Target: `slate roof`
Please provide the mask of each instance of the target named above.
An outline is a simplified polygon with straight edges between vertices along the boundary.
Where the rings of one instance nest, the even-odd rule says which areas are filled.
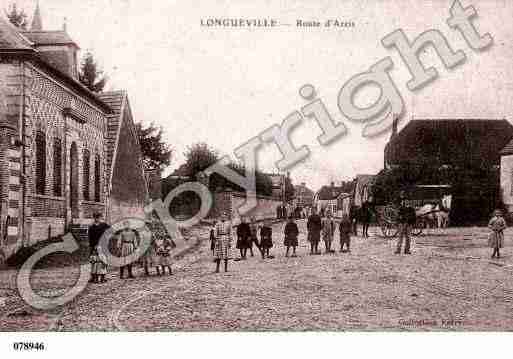
[[[111,108],[112,114],[108,115],[107,131],[105,136],[106,152],[106,163],[109,170],[108,176],[110,176],[110,172],[112,168],[113,158],[115,151],[119,129],[122,121],[123,109],[127,96],[126,91],[111,91],[109,92],[105,92],[98,94],[98,97]]]
[[[499,158],[513,137],[513,127],[507,120],[487,119],[417,119],[411,121],[394,137],[388,143],[385,148],[385,161],[390,164],[399,163],[404,161],[437,166],[444,164],[453,164],[458,165],[465,163],[476,165],[491,165],[498,164]]]
[[[67,85],[79,92],[81,95],[86,97],[100,107],[104,112],[109,113],[110,109],[100,100],[96,94],[90,91],[77,80],[62,70],[67,60],[60,55],[51,61],[49,51],[45,56],[44,52],[37,50],[37,45],[41,45],[48,41],[55,45],[60,41],[67,41],[66,44],[70,43],[76,45],[68,36],[64,36],[65,31],[22,32],[8,21],[0,16],[0,52],[4,55],[16,58],[23,56],[28,56],[32,59],[51,76],[62,81]],[[36,45],[29,37],[41,42]]]
[[[0,49],[7,49],[28,50],[32,50],[32,43],[17,30],[17,28],[8,21],[1,17],[0,18]]]
[[[71,44],[78,47],[77,45],[66,32],[61,30],[62,31],[25,31],[20,33],[23,35],[36,45],[58,45]]]

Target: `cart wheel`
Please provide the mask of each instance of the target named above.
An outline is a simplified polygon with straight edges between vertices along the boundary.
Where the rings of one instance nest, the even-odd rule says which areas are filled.
[[[391,238],[396,236],[398,232],[398,228],[396,224],[387,221],[383,221],[381,224],[381,229],[384,237],[387,238]]]
[[[424,220],[420,219],[418,219],[413,227],[411,232],[413,236],[418,236],[422,234],[424,228],[426,228],[426,224]]]

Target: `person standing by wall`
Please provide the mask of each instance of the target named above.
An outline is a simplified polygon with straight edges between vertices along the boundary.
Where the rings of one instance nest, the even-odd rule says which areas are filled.
[[[220,265],[221,261],[224,261],[225,272],[229,271],[228,270],[228,260],[231,259],[232,233],[232,223],[229,219],[227,213],[224,211],[220,219],[215,225],[215,232],[216,240],[214,252],[214,256],[216,264],[216,273],[219,273],[220,269]]]
[[[495,210],[492,217],[489,222],[488,227],[490,228],[491,232],[489,236],[489,246],[494,249],[491,258],[496,258],[494,257],[500,258],[500,254],[499,249],[503,247],[504,235],[503,231],[506,227],[506,223],[503,217],[503,214],[501,210]]]

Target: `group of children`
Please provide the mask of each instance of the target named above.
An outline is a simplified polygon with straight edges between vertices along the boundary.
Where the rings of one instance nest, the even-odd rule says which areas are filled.
[[[173,247],[173,242],[158,221],[147,221],[146,225],[152,234],[151,244],[140,260],[146,275],[150,276],[150,268],[155,267],[158,276],[166,274],[166,270],[172,275],[170,251]],[[255,219],[251,217],[251,223],[247,223],[244,217],[236,230],[237,240],[236,247],[240,252],[240,260],[246,260],[248,248],[252,257],[254,256],[253,249],[254,244],[259,250],[262,258],[275,258],[270,254],[270,250],[273,246],[271,222],[267,219],[259,229]],[[216,273],[220,272],[220,264],[224,260],[224,269],[228,272],[228,260],[232,258],[231,250],[232,244],[232,223],[229,219],[227,213],[223,213],[220,219],[210,231],[211,250],[216,264]],[[101,214],[94,214],[94,222],[89,229],[91,276],[90,283],[106,283],[107,266],[105,256],[98,248],[100,238],[109,227],[101,221]],[[311,254],[321,254],[318,250],[318,243],[322,234],[327,253],[335,252],[331,249],[336,223],[329,214],[323,221],[317,214],[312,214],[308,220],[307,226],[308,232],[308,239],[311,244]],[[501,210],[495,210],[488,226],[491,231],[488,240],[488,245],[493,249],[492,258],[500,258],[500,249],[503,245],[506,223]],[[126,223],[125,227],[117,234],[117,247],[122,259],[131,255],[137,248],[139,242],[137,233]],[[284,227],[284,245],[286,249],[285,255],[287,258],[292,247],[292,257],[296,257],[296,250],[298,243],[299,228],[291,215]],[[338,226],[340,238],[340,252],[350,252],[350,242],[353,224],[347,215],[344,215]],[[120,278],[123,279],[124,268],[128,270],[128,278],[134,278],[132,271],[132,263],[126,262],[120,268]],[[260,231],[260,240],[258,240],[258,228]]]
[[[249,224],[244,216],[238,225],[234,226],[226,212],[221,215],[220,220],[214,225],[210,232],[210,237],[211,249],[216,265],[216,274],[220,271],[221,262],[224,261],[224,265],[225,271],[228,271],[228,260],[233,259],[231,251],[232,247],[232,235],[236,235],[236,247],[240,252],[240,258],[234,259],[238,261],[246,259],[248,250],[254,257],[253,246],[257,247],[263,259],[268,258],[275,258],[270,254],[270,250],[273,246],[272,236],[273,232],[271,223],[268,219],[259,227],[254,217]],[[338,224],[332,219],[330,213],[324,221],[316,214],[312,214],[309,219],[307,224],[308,232],[308,239],[311,244],[311,254],[321,254],[318,250],[318,243],[321,237],[321,232],[326,248],[326,253],[333,253],[332,244],[336,226],[338,226],[340,237],[340,252],[350,252],[350,237],[352,229],[352,223],[348,216],[344,216]],[[289,257],[290,250],[292,249],[291,257],[297,257],[296,250],[298,246],[298,241],[299,229],[293,216],[290,216],[285,224],[283,232],[284,234],[285,257]],[[260,241],[258,238],[258,232],[260,232]]]
[[[260,252],[262,259],[269,258],[275,258],[270,254],[270,250],[273,246],[272,235],[272,229],[270,221],[265,221],[260,228],[260,240],[258,240],[258,228],[254,218],[251,219],[251,223],[247,223],[246,219],[243,217],[240,224],[237,225],[236,234],[237,236],[236,247],[240,252],[240,256],[237,260],[245,260],[249,249],[251,256],[254,256],[253,247],[256,246]],[[221,261],[224,261],[225,271],[228,271],[228,260],[232,258],[231,248],[232,246],[232,233],[233,227],[232,223],[229,219],[227,213],[223,213],[219,221],[213,227],[210,232],[211,249],[216,265],[216,272],[219,272]]]
[[[174,246],[173,242],[160,223],[155,220],[150,220],[145,223],[148,229],[151,233],[151,243],[139,260],[139,262],[144,268],[146,276],[150,276],[150,268],[154,267],[157,271],[157,275],[165,275],[167,270],[169,275],[172,275],[172,270],[171,251]],[[106,282],[107,266],[107,261],[104,253],[99,250],[99,241],[104,232],[110,228],[108,225],[101,221],[101,214],[95,213],[93,217],[95,222],[88,229],[89,239],[89,243],[91,248],[89,260],[91,267],[91,283],[102,283]],[[141,241],[137,232],[130,228],[130,223],[126,222],[123,229],[118,232],[114,235],[115,240],[115,244],[114,248],[121,260],[120,271],[120,278],[124,280],[124,272],[128,271],[128,278],[134,278],[130,257],[137,249]]]

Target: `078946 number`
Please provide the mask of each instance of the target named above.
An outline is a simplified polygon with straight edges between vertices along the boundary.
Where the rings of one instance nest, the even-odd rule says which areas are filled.
[[[44,343],[28,342],[14,342],[13,345],[13,349],[16,351],[44,351],[45,347]]]

